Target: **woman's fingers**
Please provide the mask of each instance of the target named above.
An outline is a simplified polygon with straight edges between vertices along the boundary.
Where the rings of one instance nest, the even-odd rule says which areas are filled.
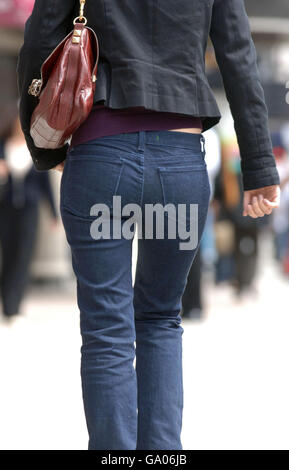
[[[256,218],[258,217],[255,213],[251,204],[248,204],[248,215],[252,217],[252,218]]]
[[[259,202],[257,197],[255,195],[252,199],[252,205],[254,212],[255,213],[257,217],[262,217],[264,216],[264,212],[263,211],[259,205]]]
[[[263,196],[259,196],[259,204],[261,208],[266,215],[268,215],[272,213],[272,208],[270,207],[266,204],[265,204]]]
[[[250,197],[248,192],[246,190],[244,194],[243,206],[244,210],[243,211],[243,216],[247,216],[248,214],[248,205],[250,201]]]
[[[272,208],[272,209],[275,208],[279,207],[279,202],[270,202],[269,200],[265,199],[264,198],[264,203],[265,203],[267,207]]]
[[[271,202],[263,197],[262,195],[259,195],[259,197],[254,196],[252,199],[251,203],[247,205],[247,211],[245,207],[243,214],[251,216],[253,218],[262,217],[265,215],[269,215],[271,214],[273,209],[279,206],[279,202]]]
[[[243,216],[249,216],[254,218],[261,217],[271,214],[274,209],[280,207],[280,190],[279,186],[270,187],[260,188],[259,190],[251,191],[244,191]]]

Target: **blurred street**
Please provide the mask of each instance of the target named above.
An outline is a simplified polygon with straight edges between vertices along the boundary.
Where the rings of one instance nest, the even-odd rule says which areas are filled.
[[[202,321],[184,320],[184,400],[183,445],[185,449],[288,449],[289,395],[288,361],[289,353],[288,331],[289,327],[288,304],[289,279],[284,279],[277,264],[273,260],[271,238],[264,234],[261,241],[261,255],[258,266],[257,293],[241,301],[235,299],[230,285],[214,286],[208,275],[205,288],[206,316]],[[56,287],[31,288],[24,304],[24,314],[9,325],[0,320],[0,370],[1,390],[0,413],[0,449],[87,449],[87,434],[82,405],[79,369],[80,365],[80,352],[79,317],[75,296],[75,283],[64,288]]]
[[[184,406],[182,440],[183,450],[289,450],[289,382],[288,369],[289,347],[289,112],[289,0],[244,0],[268,113],[268,124],[273,153],[280,178],[280,205],[263,218],[243,217],[244,179],[251,180],[250,186],[271,202],[277,199],[278,188],[265,175],[272,162],[268,138],[263,136],[256,105],[266,119],[259,93],[259,80],[250,80],[246,68],[235,66],[234,57],[246,53],[249,65],[250,57],[245,28],[237,52],[231,44],[225,61],[220,47],[215,47],[230,25],[224,22],[224,31],[209,36],[204,59],[207,79],[198,80],[196,67],[191,97],[196,93],[207,110],[206,86],[211,88],[222,116],[220,122],[208,130],[203,126],[205,156],[211,191],[209,208],[200,248],[188,275],[188,282],[182,298]],[[0,316],[0,450],[87,450],[88,436],[84,413],[80,377],[81,341],[75,279],[72,270],[71,255],[60,213],[61,172],[55,171],[36,171],[26,140],[30,122],[23,123],[23,117],[34,108],[35,97],[28,97],[31,81],[40,76],[40,60],[50,57],[59,38],[63,39],[71,26],[71,10],[67,18],[51,9],[55,18],[60,18],[59,27],[54,26],[41,38],[44,28],[30,37],[30,25],[34,23],[32,11],[42,12],[43,0],[0,0]],[[101,80],[97,80],[95,105],[117,108],[116,92],[110,87],[106,89],[106,81],[110,76],[113,85],[119,80],[114,74],[113,56],[104,43],[101,49]],[[91,207],[86,177],[75,185],[75,174],[70,171],[66,181],[84,195],[75,197],[88,213]],[[166,91],[169,84],[156,81],[157,73],[142,77],[145,90]],[[247,131],[248,143],[258,141],[258,151],[249,144],[245,153],[239,148],[238,129],[243,136]],[[177,67],[179,60],[170,60],[170,48],[165,62],[160,61],[155,47],[154,63]],[[121,164],[116,193],[129,186]],[[93,180],[92,191],[105,190],[106,182]],[[94,138],[90,119],[83,143]],[[234,78],[234,90],[228,92],[226,76]],[[122,99],[132,92],[128,83],[121,91]],[[109,131],[117,129],[114,119],[105,125]],[[260,177],[271,189],[252,183]],[[180,74],[175,69],[176,90],[180,89]],[[133,277],[136,271],[136,242],[133,254]],[[176,195],[184,187],[175,180]],[[46,161],[46,150],[44,156],[39,152],[38,163]],[[176,390],[165,380],[165,390]],[[248,115],[255,120],[246,128]],[[81,233],[81,229],[74,229],[75,240]],[[240,94],[245,97],[242,103],[235,97]],[[151,277],[158,282],[160,277],[154,272]],[[140,102],[146,102],[139,90]],[[165,410],[174,408],[165,402]],[[111,251],[111,264],[116,255]],[[196,109],[187,103],[186,109]],[[136,80],[132,75],[132,86]]]

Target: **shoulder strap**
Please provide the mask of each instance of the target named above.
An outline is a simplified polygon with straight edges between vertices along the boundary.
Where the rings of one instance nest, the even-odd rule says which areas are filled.
[[[86,2],[86,0],[79,0],[80,2],[80,11],[79,16],[81,20],[83,17],[84,9]]]
[[[79,0],[80,7],[79,12],[79,16],[74,19],[74,25],[77,21],[82,22],[85,24],[87,23],[87,19],[84,16],[84,9],[86,2],[86,0]]]

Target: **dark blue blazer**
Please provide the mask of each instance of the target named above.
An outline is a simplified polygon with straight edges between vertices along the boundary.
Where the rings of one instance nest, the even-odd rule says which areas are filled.
[[[244,189],[251,189],[280,183],[271,144],[267,109],[257,67],[256,53],[243,0],[87,0],[85,11],[89,26],[93,28],[98,36],[100,48],[100,57],[94,102],[103,100],[104,104],[113,108],[141,106],[158,111],[176,112],[201,117],[204,131],[220,121],[220,112],[205,73],[205,54],[208,38],[212,40],[234,121],[240,150]],[[29,131],[31,115],[39,98],[28,95],[27,90],[33,78],[40,78],[40,68],[43,61],[63,38],[71,31],[73,19],[78,15],[79,2],[75,0],[36,0],[33,11],[26,24],[24,43],[20,50],[17,67],[18,86],[20,97],[20,116],[22,128],[35,165],[38,170],[45,170],[53,167],[65,159],[68,145],[56,150],[42,149],[35,147]]]

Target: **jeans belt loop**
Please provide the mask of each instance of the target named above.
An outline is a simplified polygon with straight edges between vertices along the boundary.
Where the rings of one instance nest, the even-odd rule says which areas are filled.
[[[201,149],[203,157],[205,157],[206,153],[205,146],[205,139],[203,135],[201,134],[200,138],[201,144]]]

